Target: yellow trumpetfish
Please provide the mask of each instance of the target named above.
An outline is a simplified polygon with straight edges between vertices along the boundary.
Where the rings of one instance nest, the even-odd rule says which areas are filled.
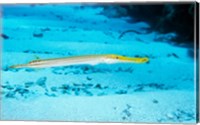
[[[22,64],[16,65],[11,66],[10,68],[44,68],[48,67],[65,66],[74,65],[87,64],[94,65],[102,63],[112,64],[113,63],[144,63],[149,61],[150,60],[146,57],[141,58],[121,56],[122,55],[108,54],[106,55],[94,55],[76,56],[60,58],[44,59],[42,59],[34,60],[26,64]]]

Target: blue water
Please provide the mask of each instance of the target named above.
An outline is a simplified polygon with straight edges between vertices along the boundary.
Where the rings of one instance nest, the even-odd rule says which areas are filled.
[[[154,31],[147,34],[138,34],[133,32],[127,33],[119,39],[120,34],[127,30],[134,30],[142,33],[146,28],[150,27],[145,21],[130,23],[130,17],[111,17],[117,13],[113,10],[105,13],[103,7],[91,4],[87,5],[75,4],[46,4],[44,5],[2,5],[2,33],[5,35],[2,44],[1,92],[1,120],[21,120],[54,121],[85,121],[108,122],[128,122],[151,123],[195,123],[196,119],[195,87],[194,68],[195,67],[194,58],[190,57],[187,53],[194,48],[175,46],[169,38],[177,35],[174,33],[164,34],[160,34]],[[115,54],[133,57],[148,57],[150,62],[141,64],[131,63],[124,63],[108,64],[102,63],[95,65],[91,65],[87,64],[55,67],[38,69],[27,68],[15,69],[10,68],[11,65],[24,64],[36,59],[43,59],[67,57],[93,54]]]

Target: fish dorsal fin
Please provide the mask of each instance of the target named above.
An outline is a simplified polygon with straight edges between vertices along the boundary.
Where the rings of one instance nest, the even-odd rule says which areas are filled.
[[[30,62],[29,63],[41,62],[40,61],[42,60],[34,60]]]
[[[35,54],[35,59],[38,60],[40,60],[40,57],[36,55]]]
[[[36,59],[29,62],[29,64],[37,62],[40,62],[41,60],[39,56],[35,55],[35,57]]]

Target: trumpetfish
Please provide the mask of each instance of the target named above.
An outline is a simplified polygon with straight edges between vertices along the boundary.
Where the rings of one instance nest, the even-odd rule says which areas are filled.
[[[76,56],[60,58],[42,59],[40,59],[34,60],[26,64],[22,64],[10,66],[10,68],[43,68],[52,67],[63,66],[76,65],[85,64],[94,65],[102,63],[112,64],[113,63],[144,63],[149,61],[150,60],[146,57],[129,57],[113,54],[107,54],[103,55],[94,55]]]

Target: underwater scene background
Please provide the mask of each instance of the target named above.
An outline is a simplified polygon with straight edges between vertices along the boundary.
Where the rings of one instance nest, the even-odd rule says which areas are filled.
[[[189,20],[193,18],[192,11],[193,4],[174,5],[170,4],[162,5],[96,4],[18,4],[14,5],[1,5],[2,9],[2,31],[1,36],[3,41],[2,43],[1,92],[1,112],[0,119],[3,120],[74,121],[107,122],[129,122],[152,123],[196,123],[196,117],[195,73],[194,48],[194,42],[192,37],[194,24]],[[102,63],[95,65],[86,64],[36,69],[32,68],[24,68],[14,69],[9,66],[20,64],[24,64],[36,59],[43,59],[67,57],[85,55],[94,55],[96,54],[114,54],[132,57],[148,57],[149,62],[140,64],[120,62],[122,63],[108,64]],[[185,21],[181,19],[182,11],[185,15]],[[174,20],[175,16],[181,20]],[[181,10],[187,10],[187,14]]]

